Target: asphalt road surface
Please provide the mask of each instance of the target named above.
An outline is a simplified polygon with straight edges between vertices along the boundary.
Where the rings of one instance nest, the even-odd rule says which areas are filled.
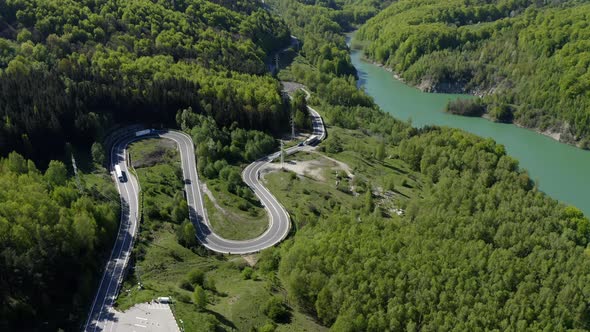
[[[290,228],[290,219],[288,213],[272,194],[260,183],[260,171],[269,163],[280,156],[280,151],[260,159],[247,166],[242,173],[242,178],[259,199],[269,214],[269,227],[261,236],[250,240],[238,241],[225,239],[213,232],[205,210],[196,167],[194,145],[190,136],[182,132],[169,130],[153,130],[148,134],[136,136],[137,127],[115,139],[110,152],[110,170],[114,173],[115,165],[119,165],[126,178],[123,182],[114,177],[120,195],[122,211],[120,225],[116,241],[105,269],[83,331],[117,331],[118,320],[113,305],[122,282],[138,228],[139,198],[140,187],[138,181],[129,171],[127,164],[127,146],[134,141],[147,138],[166,138],[176,142],[180,153],[190,220],[195,225],[197,239],[207,248],[220,253],[239,254],[253,253],[273,246],[281,241],[288,235]],[[313,133],[322,141],[326,136],[323,121],[316,111],[309,108],[313,126]],[[291,154],[301,150],[309,149],[309,146],[295,146],[285,150],[286,154]]]

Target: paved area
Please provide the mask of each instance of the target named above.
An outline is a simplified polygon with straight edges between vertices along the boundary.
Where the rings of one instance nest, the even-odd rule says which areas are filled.
[[[116,332],[180,332],[171,310],[168,304],[152,303],[142,303],[135,306],[124,312],[113,311],[114,317],[111,331]]]

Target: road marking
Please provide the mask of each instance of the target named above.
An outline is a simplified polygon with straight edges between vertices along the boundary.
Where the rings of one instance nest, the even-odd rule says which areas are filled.
[[[139,317],[136,316],[136,319],[143,320],[147,321],[148,319],[147,318]]]
[[[134,324],[134,326],[145,328],[147,328],[147,326],[139,324]]]

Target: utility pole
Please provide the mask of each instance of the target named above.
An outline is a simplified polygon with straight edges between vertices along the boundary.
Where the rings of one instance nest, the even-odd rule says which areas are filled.
[[[292,111],[290,122],[291,122],[291,137],[293,141],[295,138],[295,130],[294,115]]]
[[[280,144],[280,153],[281,165],[281,169],[284,169],[283,164],[284,166],[284,151],[283,142],[281,139]]]
[[[79,176],[77,167],[75,159],[73,153],[71,154],[72,164],[76,180],[76,184],[78,189],[81,194],[83,193],[83,191],[80,178]]]

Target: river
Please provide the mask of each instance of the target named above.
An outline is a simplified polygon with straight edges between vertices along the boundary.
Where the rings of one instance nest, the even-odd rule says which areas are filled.
[[[590,152],[564,144],[530,130],[518,127],[514,125],[497,123],[481,118],[466,117],[448,114],[443,111],[448,100],[455,99],[462,95],[424,93],[394,78],[392,74],[383,68],[362,60],[362,52],[353,50],[351,54],[352,62],[358,71],[359,85],[370,95],[381,108],[399,119],[406,120],[411,118],[414,126],[435,125],[459,128],[483,137],[490,137],[505,146],[508,154],[517,159],[521,167],[528,170],[531,177],[545,193],[563,202],[580,208],[586,215],[590,217]]]

